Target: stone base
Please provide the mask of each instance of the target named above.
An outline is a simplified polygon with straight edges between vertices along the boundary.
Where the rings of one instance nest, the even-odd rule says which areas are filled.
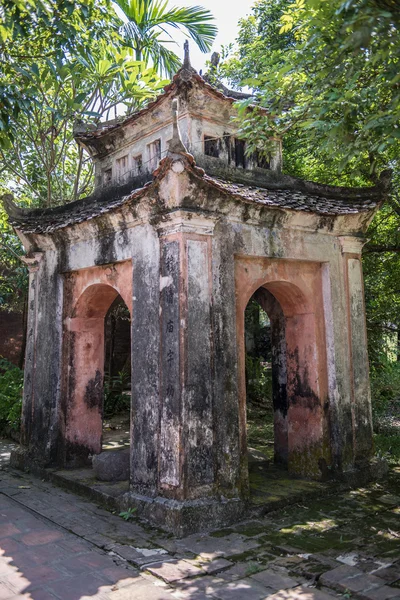
[[[355,469],[341,474],[328,482],[312,482],[296,478],[291,481],[285,476],[286,485],[290,483],[288,493],[283,495],[278,481],[276,490],[273,485],[275,481],[265,476],[264,488],[267,488],[264,496],[260,495],[260,489],[256,490],[257,496],[246,502],[239,499],[209,499],[182,501],[172,500],[160,497],[152,498],[137,494],[129,490],[129,481],[103,482],[97,480],[93,469],[87,467],[83,469],[59,469],[43,467],[31,458],[24,449],[12,450],[10,463],[12,467],[22,470],[26,470],[63,488],[86,497],[110,510],[117,512],[136,509],[135,513],[140,519],[144,519],[154,526],[170,532],[179,537],[229,526],[247,518],[259,518],[267,514],[306,500],[312,497],[325,497],[345,490],[362,486],[369,482],[386,476],[389,468],[385,460],[373,459]]]
[[[195,533],[208,531],[229,526],[248,517],[248,504],[240,499],[226,499],[222,500],[210,499],[204,499],[181,501],[166,499],[161,497],[151,498],[128,492],[123,499],[125,508],[136,508],[138,517],[145,519],[155,526],[172,533],[177,537],[183,537]]]

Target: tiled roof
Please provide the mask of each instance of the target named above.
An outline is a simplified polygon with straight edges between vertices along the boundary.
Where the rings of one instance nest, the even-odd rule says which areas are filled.
[[[382,201],[382,197],[372,188],[360,188],[358,195],[355,188],[351,190],[351,194],[347,195],[344,188],[342,197],[336,194],[329,195],[329,186],[323,186],[314,193],[307,191],[292,189],[268,189],[261,187],[232,182],[205,175],[205,179],[217,187],[234,196],[238,196],[244,200],[267,206],[315,213],[323,215],[329,215],[352,214],[372,210]]]
[[[383,174],[378,185],[370,188],[343,188],[317,184],[286,176],[274,174],[273,180],[266,182],[264,186],[239,183],[208,175],[194,165],[193,158],[185,153],[186,168],[194,183],[205,184],[245,203],[253,203],[275,209],[285,209],[308,212],[324,216],[353,214],[372,211],[384,200],[388,191],[389,179],[387,173]],[[63,206],[50,209],[36,210],[21,209],[15,206],[9,197],[2,198],[11,224],[17,229],[25,233],[48,233],[95,218],[133,200],[138,200],[146,194],[156,190],[158,183],[171,166],[172,159],[168,157],[161,161],[159,169],[154,173],[152,182],[144,183],[144,179],[131,181],[122,186],[102,189],[91,196]]]
[[[120,120],[101,123],[97,129],[89,129],[85,131],[75,133],[75,137],[77,141],[88,142],[92,140],[98,139],[123,127],[128,124],[133,122],[145,114],[151,111],[158,105],[171,93],[178,89],[183,85],[190,81],[195,82],[214,96],[232,103],[236,102],[239,98],[248,98],[249,94],[243,94],[229,90],[223,86],[223,91],[212,85],[204,79],[191,67],[183,66],[175,75],[172,80],[156,98],[141,110]]]
[[[8,200],[3,198],[3,203],[9,216],[9,222],[17,229],[25,233],[50,233],[63,228],[90,220],[105,213],[109,212],[125,203],[128,199],[132,200],[143,195],[147,186],[132,189],[132,183],[128,189],[124,186],[109,188],[105,188],[100,192],[74,202],[69,203],[63,206],[49,209],[19,209]]]

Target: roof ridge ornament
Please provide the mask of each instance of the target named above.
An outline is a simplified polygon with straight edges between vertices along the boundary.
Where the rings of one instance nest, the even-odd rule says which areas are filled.
[[[187,70],[193,69],[192,68],[190,60],[190,54],[189,41],[187,40],[185,40],[184,45],[184,57],[183,68]]]
[[[183,142],[181,136],[178,121],[178,114],[179,106],[178,99],[174,98],[172,101],[172,115],[173,133],[171,138],[168,143],[168,154],[185,153],[187,155],[188,151]]]
[[[184,81],[189,81],[197,72],[192,66],[190,60],[189,40],[185,40],[184,45],[184,59],[183,64],[181,68],[178,72],[176,76]]]

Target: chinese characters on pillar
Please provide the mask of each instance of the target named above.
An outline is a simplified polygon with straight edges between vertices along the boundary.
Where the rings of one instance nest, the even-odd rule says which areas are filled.
[[[174,486],[179,485],[180,461],[179,453],[180,417],[180,376],[179,345],[179,244],[175,241],[166,241],[162,244],[161,257],[161,278],[166,283],[161,292],[161,325],[162,347],[161,370],[162,384],[161,388],[162,402],[161,434],[162,440],[161,446],[164,450],[161,457],[160,470],[161,483]]]

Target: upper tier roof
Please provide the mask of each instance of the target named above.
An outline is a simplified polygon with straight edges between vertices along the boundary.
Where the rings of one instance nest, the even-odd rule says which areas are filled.
[[[250,94],[230,90],[220,83],[216,86],[212,85],[199,75],[196,70],[192,68],[188,53],[188,47],[185,45],[185,59],[182,67],[174,76],[170,84],[164,87],[163,92],[157,96],[155,100],[151,102],[143,109],[124,118],[104,122],[99,124],[97,128],[88,128],[84,130],[75,129],[75,140],[84,144],[91,141],[102,138],[104,136],[115,132],[138,119],[155,108],[168,96],[177,94],[191,84],[196,83],[209,93],[216,97],[232,104],[238,100],[251,97]]]

